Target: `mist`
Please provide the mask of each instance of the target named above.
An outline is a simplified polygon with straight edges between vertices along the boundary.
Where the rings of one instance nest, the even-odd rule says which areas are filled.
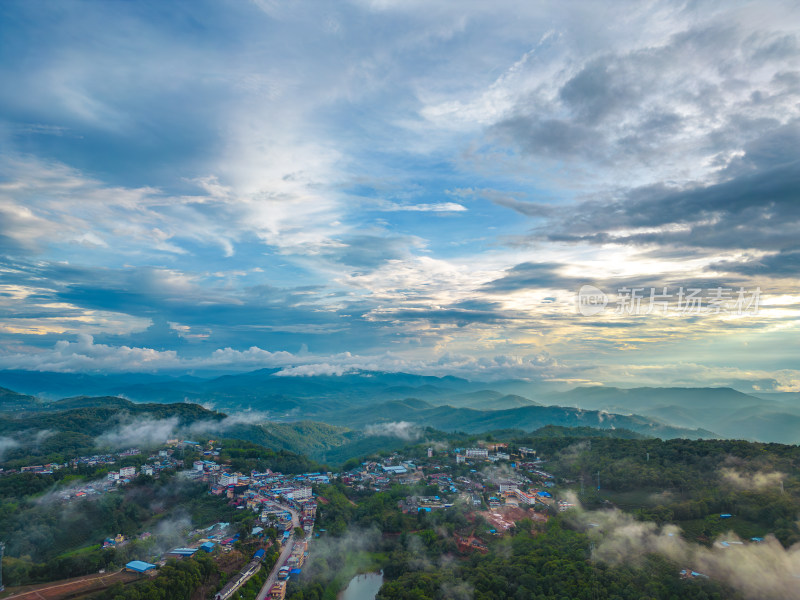
[[[681,568],[691,569],[730,586],[749,600],[796,600],[800,586],[800,543],[785,549],[774,536],[768,536],[760,543],[742,542],[732,531],[716,539],[729,542],[728,548],[715,544],[709,547],[687,541],[681,537],[681,529],[674,525],[659,526],[654,523],[637,521],[630,515],[617,510],[586,511],[581,508],[574,494],[567,494],[563,497],[576,505],[571,517],[573,524],[585,530],[594,543],[593,559],[613,565],[641,564],[646,554],[659,554],[676,563]]]
[[[404,421],[394,422],[375,424],[366,426],[364,431],[367,436],[385,436],[396,437],[401,439],[410,441],[419,439],[421,435],[421,428],[416,424]]]

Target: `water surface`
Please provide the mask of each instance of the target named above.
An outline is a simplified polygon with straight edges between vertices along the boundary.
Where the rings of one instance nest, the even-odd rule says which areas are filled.
[[[378,573],[372,573],[357,575],[351,579],[347,587],[338,595],[338,600],[374,600],[383,583],[383,578],[382,571]]]

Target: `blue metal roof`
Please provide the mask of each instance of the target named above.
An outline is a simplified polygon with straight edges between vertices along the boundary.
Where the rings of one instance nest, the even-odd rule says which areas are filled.
[[[139,572],[143,572],[147,571],[156,567],[156,565],[144,562],[145,561],[134,560],[126,564],[126,568],[132,570]]]

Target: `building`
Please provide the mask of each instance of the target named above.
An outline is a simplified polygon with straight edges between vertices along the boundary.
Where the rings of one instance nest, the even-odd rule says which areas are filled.
[[[126,564],[125,569],[130,572],[143,573],[156,568],[156,565],[137,560],[133,560]]]
[[[409,471],[403,466],[382,466],[382,469],[385,473],[398,475],[405,474]]]
[[[201,544],[200,549],[208,553],[214,552],[213,551],[215,547],[215,543],[210,541]]]
[[[488,450],[484,448],[466,448],[466,458],[488,459]]]
[[[564,512],[570,509],[575,507],[575,504],[564,501],[559,501],[558,504],[558,511],[560,512]]]
[[[284,497],[285,496],[296,501],[301,501],[308,500],[312,498],[312,489],[309,485],[304,487],[296,488],[288,492],[284,493]]]
[[[221,473],[219,480],[219,485],[226,487],[230,485],[234,485],[238,483],[238,474],[234,473],[235,474]]]
[[[302,516],[303,520],[314,520],[316,515],[317,505],[313,502],[307,502],[303,504],[303,511]]]
[[[136,468],[133,466],[129,466],[127,467],[122,467],[119,472],[120,478],[130,478],[135,476],[136,472]]]
[[[535,504],[536,500],[536,494],[528,493],[518,489],[514,489],[514,494],[520,502],[526,504],[531,505]]]
[[[272,600],[282,600],[285,598],[286,590],[286,580],[279,580],[272,586],[269,592],[269,598]]]

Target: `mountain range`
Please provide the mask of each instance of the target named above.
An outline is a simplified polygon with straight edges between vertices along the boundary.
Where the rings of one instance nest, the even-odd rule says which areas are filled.
[[[525,381],[480,382],[451,376],[439,377],[399,373],[371,372],[300,377],[289,377],[274,369],[264,369],[251,372],[210,377],[123,374],[98,375],[17,371],[0,371],[0,385],[20,393],[25,398],[0,394],[1,410],[19,410],[27,403],[30,410],[41,409],[66,396],[97,396],[120,397],[137,402],[193,402],[229,413],[247,410],[255,411],[261,420],[282,423],[310,421],[354,429],[399,422],[470,433],[509,428],[530,430],[550,424],[570,427],[623,428],[649,436],[698,438],[727,437],[770,442],[800,443],[800,398],[795,394],[750,395],[730,388],[624,388],[597,386],[560,391]]]

